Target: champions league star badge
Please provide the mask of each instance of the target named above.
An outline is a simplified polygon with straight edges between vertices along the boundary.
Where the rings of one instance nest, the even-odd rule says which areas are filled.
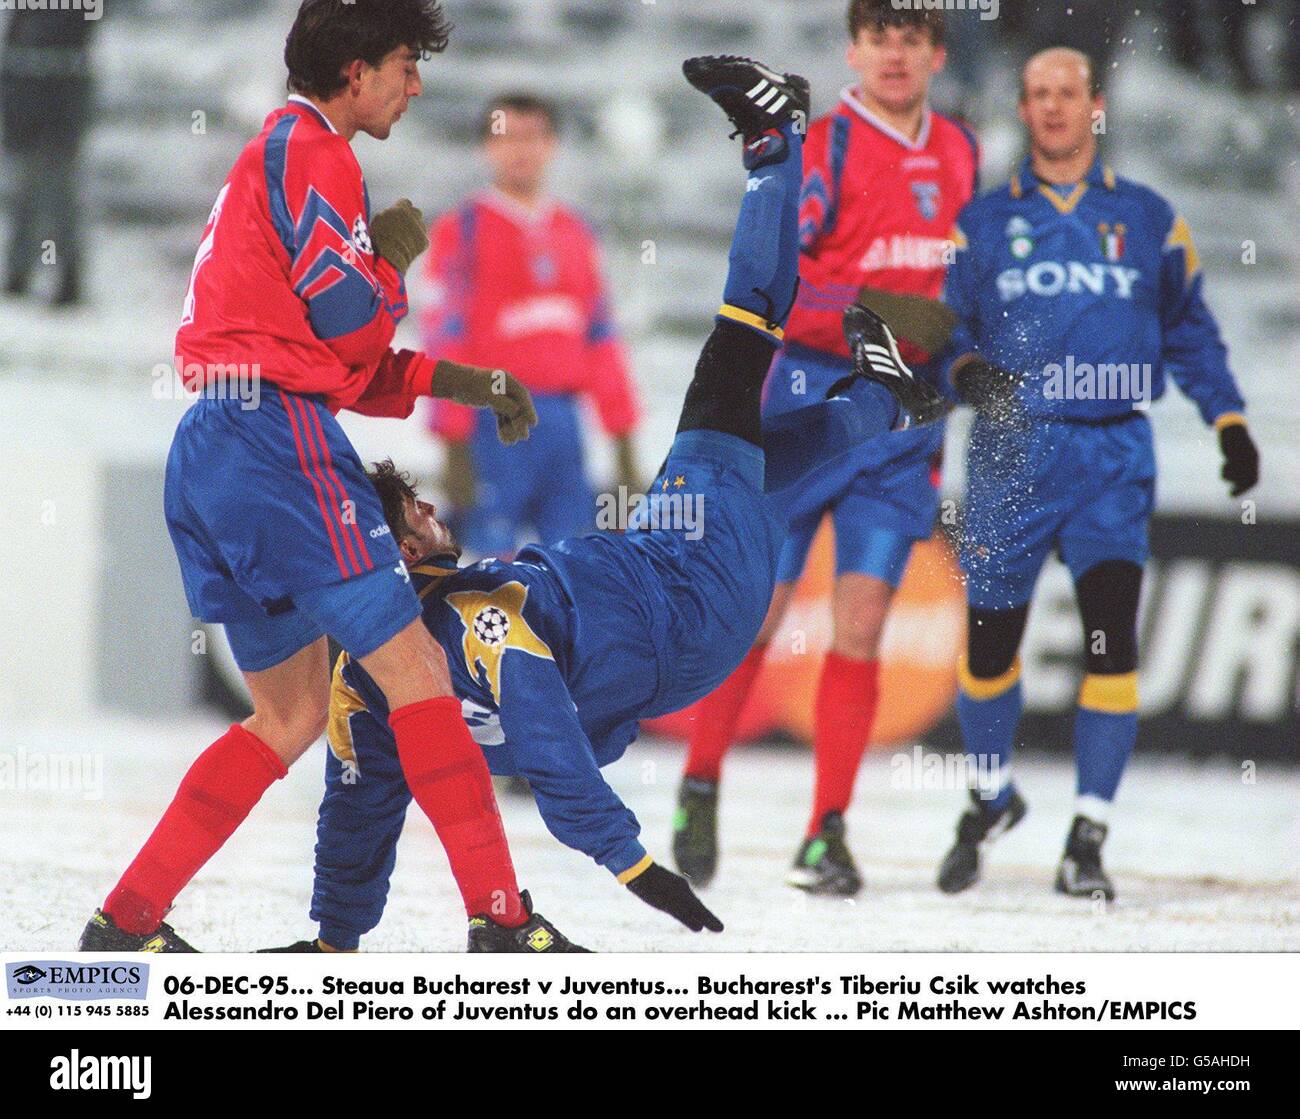
[[[355,248],[360,252],[367,255],[373,255],[373,246],[364,217],[358,215],[352,230],[352,242]]]

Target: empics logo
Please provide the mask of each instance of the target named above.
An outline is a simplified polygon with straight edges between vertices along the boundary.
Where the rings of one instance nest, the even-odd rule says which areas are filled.
[[[124,961],[100,961],[89,963],[43,960],[6,965],[7,990],[10,999],[50,997],[71,1001],[88,1001],[108,999],[126,999],[145,1000],[147,993],[149,968],[147,964]]]
[[[56,1091],[130,1091],[134,1099],[148,1099],[151,1095],[151,1056],[99,1056],[83,1055],[75,1048],[68,1055],[51,1058],[50,1088]]]

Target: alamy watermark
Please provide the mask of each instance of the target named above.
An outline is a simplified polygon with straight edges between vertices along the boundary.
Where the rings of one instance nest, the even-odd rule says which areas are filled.
[[[80,11],[86,21],[98,21],[103,16],[103,0],[0,0],[0,11]]]
[[[172,400],[186,398],[198,398],[222,400],[238,400],[242,411],[258,410],[261,397],[261,364],[219,363],[205,365],[198,363],[185,363],[178,356],[172,364],[160,363],[152,369],[152,397],[156,400]]]
[[[79,794],[83,800],[101,800],[103,795],[103,755],[94,753],[49,753],[41,751],[29,751],[21,745],[16,752],[0,752],[0,791],[7,792],[39,791]]]
[[[1123,401],[1130,402],[1135,410],[1145,410],[1150,407],[1153,397],[1153,367],[1149,364],[1076,362],[1072,354],[1067,356],[1064,364],[1052,363],[1044,367],[1042,389],[1045,400],[1071,400]]]
[[[704,531],[704,495],[700,493],[687,493],[666,483],[670,487],[664,492],[653,492],[649,495],[638,492],[630,492],[626,486],[619,486],[617,493],[602,493],[597,498],[597,528],[602,531],[624,531],[667,530],[684,532],[686,539],[694,541],[701,539]]]
[[[890,787],[899,790],[970,790],[986,801],[995,799],[1004,786],[1000,761],[996,755],[943,754],[928,753],[917,743],[910,751],[895,754],[890,761]]]
[[[898,11],[978,11],[980,20],[993,20],[998,18],[999,10],[999,0],[891,0],[892,7]]]

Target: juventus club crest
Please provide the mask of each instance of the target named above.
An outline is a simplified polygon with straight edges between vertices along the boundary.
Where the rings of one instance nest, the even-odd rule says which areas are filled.
[[[1024,218],[1016,214],[1008,223],[1005,231],[1012,256],[1019,260],[1025,259],[1032,253],[1034,244],[1033,237],[1033,226]]]
[[[1126,226],[1122,223],[1115,223],[1112,227],[1111,223],[1101,222],[1098,226],[1101,248],[1106,260],[1113,263],[1121,260],[1124,254],[1126,235]]]

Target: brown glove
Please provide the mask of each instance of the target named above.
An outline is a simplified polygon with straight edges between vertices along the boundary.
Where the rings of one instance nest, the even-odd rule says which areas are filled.
[[[428,232],[422,213],[407,199],[401,199],[392,206],[373,215],[370,224],[370,239],[376,253],[385,259],[404,275],[414,260],[428,248],[429,242]]]
[[[904,339],[931,355],[937,354],[947,346],[957,322],[957,315],[942,302],[915,295],[891,293],[864,286],[859,292],[858,301],[879,315],[898,338]]]
[[[459,364],[444,359],[436,362],[429,395],[476,408],[490,408],[496,415],[499,440],[508,446],[528,438],[532,427],[538,423],[538,416],[527,388],[508,372]]]

